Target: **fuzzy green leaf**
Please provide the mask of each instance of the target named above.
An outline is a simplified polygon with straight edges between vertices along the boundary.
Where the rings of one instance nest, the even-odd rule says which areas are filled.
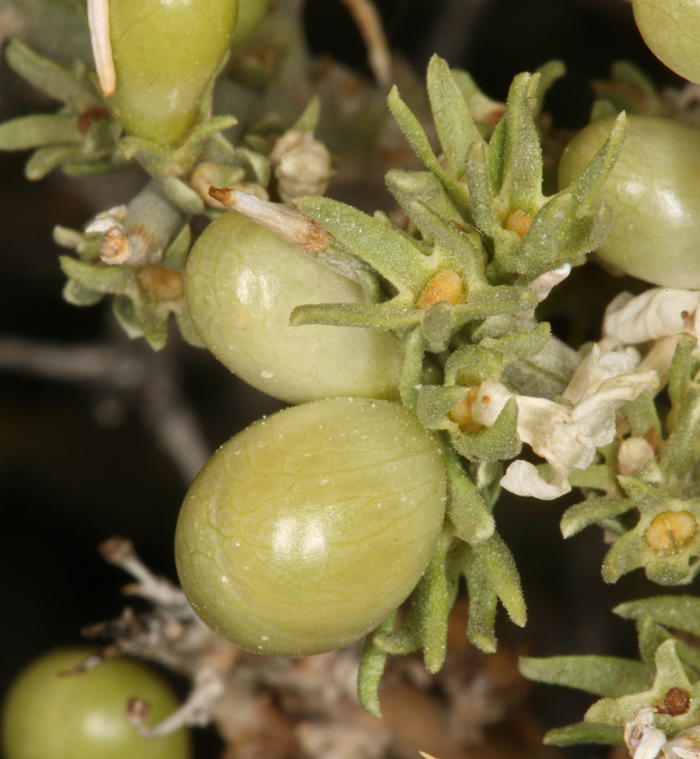
[[[472,545],[482,542],[491,538],[495,531],[495,523],[493,517],[474,484],[464,471],[458,458],[452,449],[446,448],[443,455],[447,471],[449,499],[446,514],[454,527],[457,535],[460,539]]]
[[[416,413],[421,424],[429,429],[437,429],[447,413],[467,395],[467,389],[460,387],[428,386],[418,388]]]
[[[305,197],[297,200],[296,205],[304,213],[323,226],[345,247],[356,256],[370,265],[405,294],[417,295],[432,273],[428,258],[398,230],[343,203],[322,197]]]
[[[462,385],[477,386],[487,380],[498,381],[506,361],[505,356],[500,352],[484,348],[482,343],[478,345],[469,345],[461,347],[450,354],[445,366],[445,383],[451,385],[457,384]]]
[[[25,176],[32,181],[37,181],[43,178],[53,170],[59,166],[83,159],[84,155],[79,147],[63,146],[49,146],[41,148],[34,152],[25,166]]]
[[[434,353],[440,353],[447,350],[454,328],[452,316],[452,307],[445,301],[439,301],[426,312],[424,314],[422,326],[423,333],[426,343],[427,350]]]
[[[634,437],[645,437],[653,428],[656,432],[658,437],[662,438],[661,425],[654,400],[649,390],[644,390],[634,401],[630,401],[624,404],[623,409],[625,415],[630,424],[631,432]]]
[[[421,384],[423,372],[423,358],[425,350],[425,343],[420,327],[414,329],[405,337],[403,349],[404,356],[402,365],[399,389],[402,402],[407,409],[416,412],[418,397],[418,389]]]
[[[465,100],[454,79],[446,62],[434,54],[430,61],[427,73],[427,85],[433,118],[446,161],[453,175],[459,180],[464,174],[466,153],[471,143],[475,141],[481,142],[482,138],[475,126]]]
[[[578,689],[595,695],[616,698],[649,689],[654,681],[654,669],[641,662],[605,656],[557,656],[543,659],[520,657],[519,668],[521,674],[534,681]]]
[[[196,215],[203,214],[205,209],[205,205],[202,199],[190,186],[180,179],[175,177],[165,177],[160,183],[164,194],[175,206],[188,215]]]
[[[449,175],[442,167],[438,161],[427,138],[425,131],[415,116],[401,98],[395,85],[390,92],[387,100],[389,107],[401,130],[404,134],[424,167],[435,175],[445,187],[451,196],[462,206],[468,209],[468,192],[466,186]]]
[[[68,144],[78,144],[82,142],[83,136],[78,127],[76,117],[58,114],[36,114],[11,120],[0,124],[0,150],[10,151],[31,149],[49,145]]]
[[[597,744],[619,746],[624,747],[624,729],[618,726],[588,722],[584,722],[550,730],[545,736],[543,741],[546,745],[550,745],[563,747],[581,744]]]
[[[389,303],[380,305],[366,304],[312,304],[295,307],[290,316],[290,326],[297,326],[312,324],[322,324],[334,326],[344,326],[369,328],[384,331],[394,330],[412,326],[420,322],[423,313],[415,309],[403,309]]]
[[[620,604],[612,610],[615,614],[626,619],[642,620],[648,618],[659,624],[695,635],[700,637],[700,599],[692,596],[659,596]]]
[[[60,256],[59,261],[65,275],[87,289],[97,293],[110,294],[118,294],[123,293],[130,289],[132,280],[132,267],[124,266],[109,266],[99,263],[93,264],[81,262],[67,256]]]
[[[86,78],[84,82],[79,81],[72,71],[38,54],[18,39],[13,39],[7,47],[5,53],[9,65],[26,81],[49,96],[70,106],[80,113],[90,108],[100,108],[104,107],[102,100]]]
[[[514,560],[510,551],[498,534],[494,533],[488,540],[473,546],[473,550],[487,572],[490,582],[513,622],[522,628],[526,624],[527,614],[519,576]]]
[[[381,718],[381,707],[378,695],[378,689],[386,664],[387,654],[374,646],[373,637],[375,633],[388,634],[393,630],[396,614],[394,613],[373,632],[368,635],[360,660],[357,683],[358,691],[358,698],[363,708],[372,716]]]
[[[120,144],[121,150],[127,160],[136,159],[148,174],[156,178],[175,177],[188,173],[201,153],[208,139],[215,133],[230,128],[238,122],[231,116],[216,116],[196,126],[181,146],[174,149],[169,149],[147,139],[132,135],[123,138]]]
[[[538,134],[532,116],[532,111],[536,105],[536,95],[540,76],[523,73],[515,77],[509,91],[507,101],[507,112],[501,121],[504,125],[504,135],[503,150],[498,160],[502,161],[501,181],[498,187],[498,192],[508,210],[518,209],[534,217],[542,203],[541,187],[542,183],[542,153]]]
[[[517,416],[518,412],[517,403],[514,398],[510,398],[492,426],[478,433],[451,432],[452,444],[460,454],[474,461],[490,461],[514,459],[520,452],[522,445],[517,433]]]
[[[589,499],[570,507],[564,514],[561,520],[560,527],[563,537],[568,539],[590,525],[618,516],[634,508],[634,504],[631,500],[617,496],[603,496]]]
[[[668,391],[673,407],[679,408],[683,402],[691,386],[691,378],[690,374],[693,358],[693,352],[697,345],[697,339],[689,333],[682,333],[676,336],[676,347],[670,369],[668,387]]]
[[[490,581],[489,575],[487,570],[470,546],[464,545],[462,549],[462,570],[466,578],[469,598],[469,613],[467,635],[471,643],[486,653],[494,653],[498,647],[494,632],[495,619],[497,610],[498,597]]]

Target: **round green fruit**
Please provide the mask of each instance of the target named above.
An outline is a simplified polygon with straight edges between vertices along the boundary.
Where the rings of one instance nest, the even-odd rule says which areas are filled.
[[[605,242],[595,251],[599,257],[614,267],[637,278],[662,286],[687,289],[700,289],[700,194],[697,187],[700,174],[700,131],[688,125],[663,119],[634,115],[629,117],[628,135],[619,157],[604,186],[600,198],[609,204],[615,213],[613,227]],[[565,188],[579,176],[610,133],[613,119],[601,119],[584,128],[571,142],[563,155],[559,170],[559,186]]]
[[[286,409],[249,427],[220,448],[195,479],[184,501],[176,531],[176,560],[182,588],[199,617],[218,634],[248,651],[280,656],[304,656],[336,649],[357,640],[380,624],[409,595],[427,567],[440,533],[445,511],[446,477],[437,443],[404,407],[390,402],[343,398],[325,400]]]
[[[126,131],[166,146],[175,146],[183,140],[195,120],[198,105],[204,89],[221,62],[233,37],[237,13],[237,0],[109,0],[110,33],[116,76],[116,91],[109,100],[111,108]]]
[[[189,734],[185,729],[151,742],[141,738],[127,717],[126,706],[129,699],[138,698],[147,701],[151,707],[148,724],[156,724],[178,708],[176,697],[158,675],[140,663],[124,659],[110,660],[98,667],[83,674],[67,675],[95,651],[87,648],[71,648],[53,651],[34,661],[16,679],[5,699],[2,717],[2,744],[4,759],[159,759],[186,759],[191,755]]]
[[[314,325],[289,327],[290,312],[298,305],[316,303],[362,303],[364,299],[360,286],[318,263],[272,232],[234,211],[230,211],[206,228],[189,255],[185,278],[187,304],[198,333],[211,352],[234,373],[259,390],[289,403],[299,403],[329,397],[397,398],[401,362],[398,344],[388,334],[362,329]]]
[[[700,83],[700,0],[632,0],[635,21],[645,42],[652,52],[667,66],[676,73],[693,82]]]
[[[258,29],[267,14],[269,6],[269,0],[238,0],[238,17],[232,45],[237,46],[248,40]]]

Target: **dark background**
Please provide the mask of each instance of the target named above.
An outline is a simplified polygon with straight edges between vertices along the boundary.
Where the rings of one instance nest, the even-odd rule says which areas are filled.
[[[115,533],[130,536],[147,565],[175,580],[171,540],[185,485],[177,469],[142,426],[134,398],[110,395],[99,388],[48,381],[0,371],[0,596],[5,606],[0,614],[0,694],[24,664],[49,647],[78,643],[80,626],[119,615],[123,604],[118,591],[126,577],[102,562],[94,547]],[[641,64],[659,86],[675,79],[645,48],[633,22],[630,4],[614,0],[378,0],[393,45],[422,71],[432,51],[469,70],[487,95],[503,100],[512,76],[556,57],[565,61],[569,76],[555,85],[546,104],[558,126],[574,128],[585,124],[592,101],[588,81],[608,76],[611,62],[625,57]],[[107,305],[80,310],[61,301],[62,277],[50,231],[57,224],[78,229],[94,212],[128,200],[134,194],[134,177],[69,180],[57,173],[34,185],[23,179],[24,154],[0,154],[0,337],[22,337],[68,345],[102,340],[116,331]],[[661,592],[638,572],[607,588],[599,575],[605,548],[599,531],[591,529],[563,544],[557,523],[567,504],[503,499],[497,510],[497,523],[519,566],[531,617],[526,630],[516,629],[501,615],[498,635],[505,644],[526,644],[533,655],[593,653],[635,656],[632,625],[614,618],[609,610],[620,601]],[[199,416],[212,449],[277,404],[246,387],[206,353],[184,346],[174,337],[168,349],[179,357],[186,395]],[[308,0],[305,16],[311,48],[364,70],[364,47],[340,0]],[[590,698],[544,686],[534,689],[533,704],[546,728],[580,720]],[[0,66],[0,120],[38,109],[51,109],[4,65]],[[197,756],[215,756],[216,741],[204,738]],[[579,755],[596,753],[587,747]]]

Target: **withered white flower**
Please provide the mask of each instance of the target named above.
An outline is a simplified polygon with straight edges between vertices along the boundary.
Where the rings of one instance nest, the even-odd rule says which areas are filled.
[[[663,731],[653,726],[653,717],[657,710],[653,707],[646,707],[639,710],[633,719],[625,725],[624,740],[631,757],[635,759],[655,759],[658,755],[666,759],[700,759],[700,728],[696,727],[685,730],[679,733],[672,739],[667,741]]]
[[[571,272],[571,265],[567,263],[561,267],[542,274],[529,285],[529,289],[535,292],[539,302],[545,300],[555,286],[559,284],[567,278]],[[534,318],[534,309],[516,313],[517,317],[524,320]]]
[[[655,387],[659,382],[655,372],[638,373],[634,371],[638,358],[634,352],[612,351],[604,354],[598,345],[594,345],[575,373],[563,397],[571,406],[541,398],[517,395],[500,383],[489,381],[482,383],[472,410],[473,419],[487,426],[492,425],[509,399],[514,397],[518,406],[517,432],[521,440],[531,446],[534,452],[547,460],[554,470],[554,477],[548,483],[539,475],[536,466],[520,459],[512,463],[501,481],[502,487],[516,494],[547,500],[554,499],[572,490],[567,478],[573,469],[586,469],[593,461],[597,448],[609,444],[616,432],[615,413],[625,402],[635,399],[644,389]]]
[[[626,292],[619,295],[611,302],[606,310],[603,327],[603,334],[623,345],[637,344],[685,332],[700,336],[700,292],[694,291],[659,287],[651,289],[635,297]]]

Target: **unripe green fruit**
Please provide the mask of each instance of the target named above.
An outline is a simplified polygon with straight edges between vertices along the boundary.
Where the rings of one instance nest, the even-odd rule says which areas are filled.
[[[126,759],[188,759],[191,753],[188,731],[181,730],[150,742],[140,737],[127,717],[126,706],[129,699],[139,697],[151,705],[148,725],[156,724],[172,713],[179,705],[170,689],[158,675],[141,663],[124,659],[109,660],[100,666],[83,674],[65,675],[95,652],[87,648],[69,648],[52,651],[36,660],[23,670],[12,686],[5,699],[2,716],[2,743],[4,759]]]
[[[180,143],[192,126],[203,91],[226,53],[234,33],[238,0],[110,0],[109,12],[111,41],[116,75],[116,91],[109,100],[111,108],[127,132],[167,146],[174,146]]]
[[[267,14],[269,5],[269,0],[238,0],[238,17],[232,45],[237,46],[248,40],[258,29]]]
[[[611,232],[595,253],[603,260],[626,273],[657,285],[685,289],[700,289],[700,194],[697,187],[700,174],[700,130],[685,124],[657,118],[633,115],[629,117],[629,128],[625,144],[600,196],[614,210],[614,222]],[[562,158],[559,170],[559,186],[565,188],[579,176],[610,133],[613,119],[605,118],[588,125],[571,141]]]
[[[436,546],[444,517],[446,486],[445,470],[436,441],[403,406],[388,402],[346,398],[325,400],[286,409],[245,429],[217,451],[192,484],[179,515],[175,545],[178,574],[185,594],[200,618],[217,633],[248,651],[280,656],[302,656],[329,651],[352,642],[376,627],[410,594],[422,575]]]
[[[635,21],[646,44],[663,63],[676,73],[695,83],[700,83],[700,0],[632,0]]]
[[[393,398],[397,396],[401,360],[398,345],[388,334],[357,328],[343,328],[320,325],[289,327],[290,313],[297,305],[328,302],[355,303],[364,302],[361,288],[355,283],[313,260],[273,233],[234,211],[230,211],[210,225],[195,244],[188,259],[185,281],[187,303],[198,333],[211,352],[234,373],[259,390],[289,403],[299,403],[329,397],[343,396]]]

